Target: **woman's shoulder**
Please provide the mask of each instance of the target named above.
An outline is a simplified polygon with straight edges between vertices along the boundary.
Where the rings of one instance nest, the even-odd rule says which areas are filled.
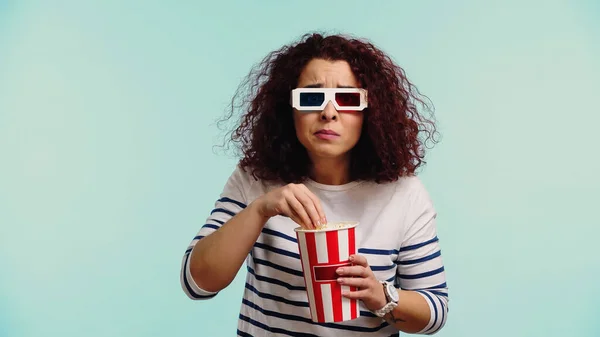
[[[414,207],[420,208],[421,207],[430,207],[433,203],[427,187],[422,179],[416,175],[411,175],[409,176],[404,176],[396,181],[396,186],[395,193],[396,197],[403,199]]]
[[[408,175],[406,176],[401,176],[395,181],[379,183],[372,182],[365,184],[367,188],[363,188],[363,192],[369,194],[377,194],[378,192],[388,194],[396,202],[407,202],[414,203],[412,202],[426,203],[430,202],[430,197],[426,187],[422,179],[416,175]]]
[[[416,175],[408,175],[406,176],[399,176],[396,180],[392,181],[380,182],[378,183],[374,181],[364,181],[363,187],[367,187],[371,189],[380,190],[387,190],[385,189],[393,190],[397,193],[403,194],[406,193],[410,194],[423,192],[427,190],[421,178]]]
[[[245,167],[238,163],[237,162],[229,178],[228,185],[235,185],[242,190],[245,195],[247,200],[250,201],[274,188],[276,188],[283,185],[281,183],[263,180],[255,176],[251,167]]]
[[[419,193],[426,192],[426,188],[425,185],[420,177],[416,175],[409,175],[405,176],[401,176],[398,180],[394,182],[397,192],[408,193]]]

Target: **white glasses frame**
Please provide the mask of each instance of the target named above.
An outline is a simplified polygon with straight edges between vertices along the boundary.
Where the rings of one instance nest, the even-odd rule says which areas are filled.
[[[361,111],[368,107],[367,90],[360,88],[299,88],[291,90],[290,105],[299,111],[314,111],[323,110],[330,101],[338,111]],[[342,106],[338,105],[335,99],[335,93],[360,93],[360,106]],[[324,93],[325,97],[323,103],[319,106],[300,106],[300,93],[316,93]]]

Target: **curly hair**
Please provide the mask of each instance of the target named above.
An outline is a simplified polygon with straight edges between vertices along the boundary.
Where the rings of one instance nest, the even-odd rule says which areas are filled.
[[[394,63],[391,58],[367,40],[340,35],[325,36],[317,33],[303,35],[299,42],[284,46],[268,54],[259,64],[255,65],[239,86],[232,99],[229,112],[220,123],[228,121],[238,109],[241,113],[235,127],[226,135],[226,143],[233,142],[241,153],[240,167],[250,170],[255,179],[293,183],[301,182],[309,175],[311,163],[306,150],[297,139],[294,127],[292,108],[289,103],[290,91],[296,87],[299,76],[310,60],[317,58],[333,61],[342,60],[348,62],[360,85],[369,91],[369,106],[364,112],[364,122],[360,139],[351,151],[350,176],[352,180],[371,180],[378,183],[398,180],[399,176],[412,175],[424,163],[426,143],[429,139],[435,144],[436,129],[432,111],[418,91],[408,80],[403,69]],[[431,112],[429,119],[418,112],[418,104]]]

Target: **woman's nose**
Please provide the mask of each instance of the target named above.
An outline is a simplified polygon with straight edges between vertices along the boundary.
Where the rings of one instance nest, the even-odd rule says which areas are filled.
[[[321,120],[325,120],[327,121],[332,120],[336,120],[338,115],[337,111],[331,102],[329,102],[322,111],[320,116]]]

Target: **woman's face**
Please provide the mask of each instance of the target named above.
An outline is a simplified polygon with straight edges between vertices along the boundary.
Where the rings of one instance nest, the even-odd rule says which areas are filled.
[[[349,111],[343,112],[337,111],[330,101],[322,111],[299,111],[295,109],[293,111],[296,134],[300,142],[307,150],[313,162],[319,159],[348,159],[350,150],[354,147],[360,138],[363,121],[363,111]],[[297,87],[336,88],[349,87],[358,88],[359,84],[349,65],[346,61],[330,61],[322,59],[314,59],[308,63],[299,76]]]

